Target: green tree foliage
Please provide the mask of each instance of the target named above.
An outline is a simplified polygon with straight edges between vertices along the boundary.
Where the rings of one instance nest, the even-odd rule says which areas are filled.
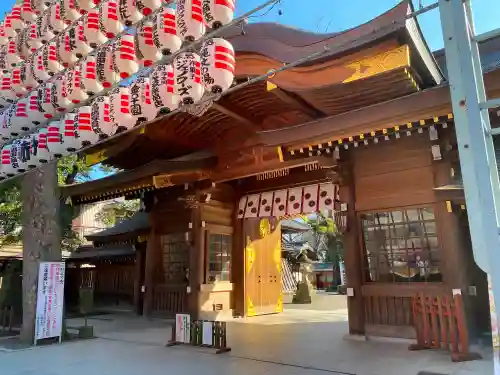
[[[132,217],[139,209],[140,204],[139,200],[124,200],[126,201],[113,202],[103,207],[96,215],[96,220],[97,220],[106,226],[110,227],[120,222],[128,219]]]
[[[21,218],[22,212],[21,185],[23,181],[22,177],[0,184],[0,247],[6,245],[22,242],[22,231]],[[58,181],[59,185],[70,184],[76,182],[82,182],[90,179],[91,167],[86,166],[83,160],[78,159],[76,155],[70,155],[58,161]],[[60,219],[63,250],[70,250],[79,244],[79,240],[72,229],[72,221],[76,212],[74,207],[61,200]]]
[[[343,261],[343,248],[342,239],[337,230],[333,219],[325,216],[321,212],[309,217],[305,216],[302,219],[310,226],[314,236],[318,254],[325,262],[333,262],[336,267],[339,261]]]

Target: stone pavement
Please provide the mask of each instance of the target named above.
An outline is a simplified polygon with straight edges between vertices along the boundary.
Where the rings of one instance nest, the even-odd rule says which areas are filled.
[[[169,322],[162,320],[148,320],[127,315],[110,315],[89,319],[89,323],[95,326],[98,339],[83,341],[0,354],[0,375],[147,375],[164,374],[187,375],[318,375],[322,374],[359,375],[416,375],[421,371],[453,375],[493,375],[491,355],[486,354],[485,360],[458,364],[452,364],[447,353],[437,351],[409,352],[403,343],[349,341],[342,338],[347,332],[347,315],[340,299],[335,311],[286,308],[283,314],[235,320],[228,323],[228,340],[232,350],[229,354],[215,355],[212,350],[184,347],[165,348],[165,344],[170,336]]]

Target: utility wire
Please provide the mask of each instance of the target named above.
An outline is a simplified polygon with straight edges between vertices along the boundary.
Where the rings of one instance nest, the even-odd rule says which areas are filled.
[[[258,76],[236,85],[223,92],[220,97],[228,95],[245,87],[274,76],[279,73],[288,70],[324,56],[331,52],[331,46],[324,46],[323,50],[308,55],[298,59],[279,68],[271,70],[265,74]],[[109,137],[99,142],[82,148],[76,151],[79,153],[96,146],[101,145],[125,134],[137,131],[149,125],[157,122],[161,119],[169,118],[179,113],[182,113],[182,109],[180,108],[167,114],[161,115],[150,121],[144,122],[132,128]],[[436,8],[439,4],[435,3],[413,13],[406,15],[404,19],[408,19],[413,18],[425,12]],[[0,182],[1,184],[19,177],[30,172],[31,170],[6,179]],[[386,29],[391,29],[399,24],[396,23],[374,30],[374,33]],[[205,98],[197,103],[200,104],[211,101],[211,98]],[[282,130],[280,129],[257,132],[257,134],[262,133],[267,133]],[[340,45],[334,47],[338,48],[352,44],[349,41]],[[211,38],[219,29],[214,32],[206,35],[204,38]],[[56,163],[58,159],[53,159],[48,163]],[[238,23],[239,21],[235,19],[233,25]],[[300,124],[292,127],[299,127],[303,125]],[[398,25],[405,25],[404,21]],[[248,17],[248,12],[247,14],[241,17]],[[200,43],[200,40],[195,43]]]

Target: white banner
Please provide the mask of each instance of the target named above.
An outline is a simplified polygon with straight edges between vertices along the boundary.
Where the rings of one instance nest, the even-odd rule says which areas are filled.
[[[65,262],[41,262],[39,266],[37,302],[36,308],[35,341],[42,339],[56,337],[61,337],[62,332],[64,296]]]
[[[203,330],[202,331],[202,344],[204,345],[211,346],[214,344],[213,341],[213,322],[209,321],[203,321],[202,326]]]
[[[176,323],[175,330],[176,338],[176,342],[180,343],[184,343],[187,344],[191,342],[190,335],[191,335],[190,328],[191,328],[190,323],[190,315],[186,314],[176,314]]]

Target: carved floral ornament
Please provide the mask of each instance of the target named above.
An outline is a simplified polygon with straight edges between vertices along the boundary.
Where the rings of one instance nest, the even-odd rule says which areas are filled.
[[[288,215],[293,215],[310,214],[316,212],[321,212],[335,209],[335,204],[338,200],[339,189],[337,184],[329,183],[323,183],[297,187],[242,196],[239,203],[238,214],[238,219],[262,217],[282,217]]]

